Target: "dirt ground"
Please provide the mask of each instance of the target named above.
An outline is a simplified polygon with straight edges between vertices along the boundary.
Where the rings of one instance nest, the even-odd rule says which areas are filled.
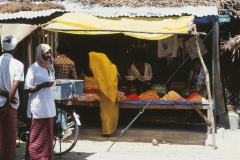
[[[109,148],[127,126],[132,119],[138,114],[139,110],[120,110],[120,115],[119,122],[116,131],[109,137],[101,137],[101,123],[99,115],[99,109],[95,108],[91,109],[83,108],[83,110],[76,108],[76,112],[80,114],[81,122],[85,125],[85,129],[80,129],[80,133],[78,141],[72,151],[60,157],[56,157],[56,159],[71,160],[111,160],[115,159],[128,160],[135,159],[142,160],[175,159],[179,160],[194,159],[225,159],[240,160],[239,146],[240,140],[240,130],[226,130],[222,128],[219,128],[216,135],[217,149],[213,150],[211,146],[212,141],[211,136],[207,134],[207,126],[203,123],[195,123],[197,122],[201,122],[196,115],[189,119],[185,117],[185,112],[181,111],[183,116],[177,118],[173,115],[179,115],[179,111],[175,113],[171,111],[147,111],[137,119],[129,129],[125,131],[123,135],[118,140],[107,153]],[[21,148],[17,149],[17,160],[23,160],[25,153],[25,143],[21,143]],[[153,138],[157,140],[157,144],[155,147],[152,143]]]
[[[113,143],[112,141],[100,141],[79,140],[76,145],[72,151],[66,154],[61,157],[55,157],[56,159],[67,160],[114,160],[112,159],[127,160],[135,159],[138,160],[160,160],[158,159],[167,160],[203,160],[201,159],[210,160],[229,160],[227,159],[235,160],[239,160],[240,158],[239,146],[240,142],[240,130],[227,130],[220,128],[217,135],[217,149],[213,150],[211,146],[211,138],[206,141],[206,145],[183,145],[163,144],[159,143],[155,147],[151,142],[147,143],[135,142],[117,142],[113,145],[109,151],[107,151]],[[22,143],[20,149],[17,149],[17,160],[21,160],[24,158],[25,148],[25,143]]]

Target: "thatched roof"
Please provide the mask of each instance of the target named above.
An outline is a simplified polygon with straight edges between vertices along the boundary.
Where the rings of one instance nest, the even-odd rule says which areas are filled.
[[[226,41],[222,41],[220,47],[221,45],[221,50],[227,50],[232,51],[234,52],[240,48],[240,35],[237,35],[233,38],[228,38],[230,39]]]
[[[64,10],[66,8],[62,5],[58,4],[56,4],[49,2],[37,4],[29,2],[14,2],[10,3],[0,4],[0,13],[15,13],[21,11],[39,11],[43,10],[58,9]]]
[[[12,13],[20,11],[36,11],[54,9],[63,9],[64,11],[64,6],[61,5],[57,5],[57,2],[67,1],[69,3],[76,3],[81,4],[87,6],[96,6],[96,5],[104,7],[119,7],[126,6],[134,8],[143,7],[158,7],[162,8],[166,7],[170,7],[174,8],[186,6],[215,6],[219,8],[220,9],[228,9],[228,12],[223,14],[237,15],[240,16],[240,0],[48,0],[48,2],[45,1],[47,0],[1,0],[2,4],[0,2],[0,13]],[[38,2],[45,2],[45,3],[37,5],[35,3]],[[17,5],[15,4],[11,4],[11,2],[19,3]],[[51,4],[50,2],[55,2]],[[35,2],[33,3],[30,2]]]
[[[106,7],[112,7],[116,6],[117,7],[124,6],[139,7],[146,6],[165,7],[180,7],[188,5],[195,6],[218,6],[220,7],[224,5],[229,4],[230,6],[235,5],[239,5],[239,0],[47,0],[48,2],[55,1],[53,2],[62,1],[67,1],[70,3],[81,3],[85,5],[100,5]],[[46,0],[1,0],[1,2],[46,2]]]
[[[118,7],[122,6],[126,6],[139,7],[146,6],[165,7],[182,7],[183,5],[200,6],[200,5],[207,6],[215,6],[220,4],[221,3],[229,2],[230,0],[222,0],[224,1],[218,0],[67,0],[68,2],[72,3],[81,3],[85,5],[100,5],[106,7],[111,7],[118,6]],[[2,0],[2,2],[46,2],[46,0]],[[55,1],[65,1],[63,0],[48,0],[48,2]],[[235,2],[237,1],[235,0],[236,1],[230,1],[236,3]]]
[[[48,2],[45,1],[47,0],[1,0],[0,5],[0,13],[15,13],[21,11],[37,11],[55,9],[60,9],[64,10],[64,6],[63,5],[59,5],[58,2],[68,1],[66,2],[68,3],[77,4],[81,4],[85,6],[92,7],[96,6],[96,5],[104,7],[121,7],[125,6],[134,8],[143,7],[156,7],[165,8],[169,7],[174,8],[186,6],[215,6],[219,9],[227,9],[227,12],[223,12],[218,14],[228,14],[231,16],[238,15],[240,18],[240,0],[48,0]],[[35,4],[38,3],[40,4]]]
[[[240,18],[240,0],[69,0],[72,1],[81,3],[85,5],[100,5],[106,7],[117,7],[126,6],[137,7],[148,6],[161,7],[159,8],[166,7],[181,7],[189,5],[192,6],[215,6],[219,8],[220,9],[228,9],[227,13],[222,13],[225,14],[230,14],[231,16],[238,15]]]
[[[185,5],[198,6],[215,6],[217,1],[215,0],[74,0],[87,5],[95,5],[97,4],[105,7],[109,7],[118,6],[116,7],[125,6],[139,7],[146,6],[165,7],[181,7]]]

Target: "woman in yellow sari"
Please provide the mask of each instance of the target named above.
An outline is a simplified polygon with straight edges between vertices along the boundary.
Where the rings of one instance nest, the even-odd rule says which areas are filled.
[[[115,130],[118,122],[119,112],[118,97],[119,99],[117,85],[118,85],[117,70],[116,66],[112,63],[104,53],[90,52],[89,55],[89,65],[94,77],[97,81],[99,86],[100,106],[100,114],[102,125],[102,130],[103,136],[107,136],[113,133]]]

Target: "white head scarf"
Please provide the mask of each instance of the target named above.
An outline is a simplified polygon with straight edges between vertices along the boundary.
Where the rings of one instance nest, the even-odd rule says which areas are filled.
[[[51,49],[51,47],[47,44],[41,44],[37,47],[36,52],[36,58],[37,62],[41,67],[45,68],[49,68],[53,66],[53,64],[54,63],[45,61],[42,59],[42,55],[46,53],[47,51]]]
[[[15,49],[18,43],[17,39],[13,36],[11,35],[7,36],[5,36],[2,41],[1,44],[2,44],[2,48],[6,51],[10,51]]]

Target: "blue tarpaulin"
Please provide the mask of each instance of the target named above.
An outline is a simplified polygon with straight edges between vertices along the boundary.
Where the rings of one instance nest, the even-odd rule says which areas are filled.
[[[200,105],[207,105],[210,103],[208,102],[196,102],[180,101],[163,101],[155,100],[154,102],[154,100],[149,103],[151,104],[159,104],[174,105],[191,105],[195,104]],[[137,101],[129,100],[120,100],[119,102],[131,104],[148,104],[149,102],[149,100],[135,100]]]
[[[209,102],[196,102],[180,101],[164,101],[160,100],[162,101],[156,100],[154,102],[154,100],[149,103],[150,102],[147,100],[135,100],[137,101],[129,100],[121,100],[118,102],[132,104],[142,105],[149,104],[147,103],[152,104],[167,105],[184,105],[188,106],[195,105],[209,105]],[[215,106],[213,103],[213,108],[215,108]]]
[[[202,24],[213,23],[214,21],[214,16],[207,16],[203,17],[195,17],[194,20],[194,24]]]

